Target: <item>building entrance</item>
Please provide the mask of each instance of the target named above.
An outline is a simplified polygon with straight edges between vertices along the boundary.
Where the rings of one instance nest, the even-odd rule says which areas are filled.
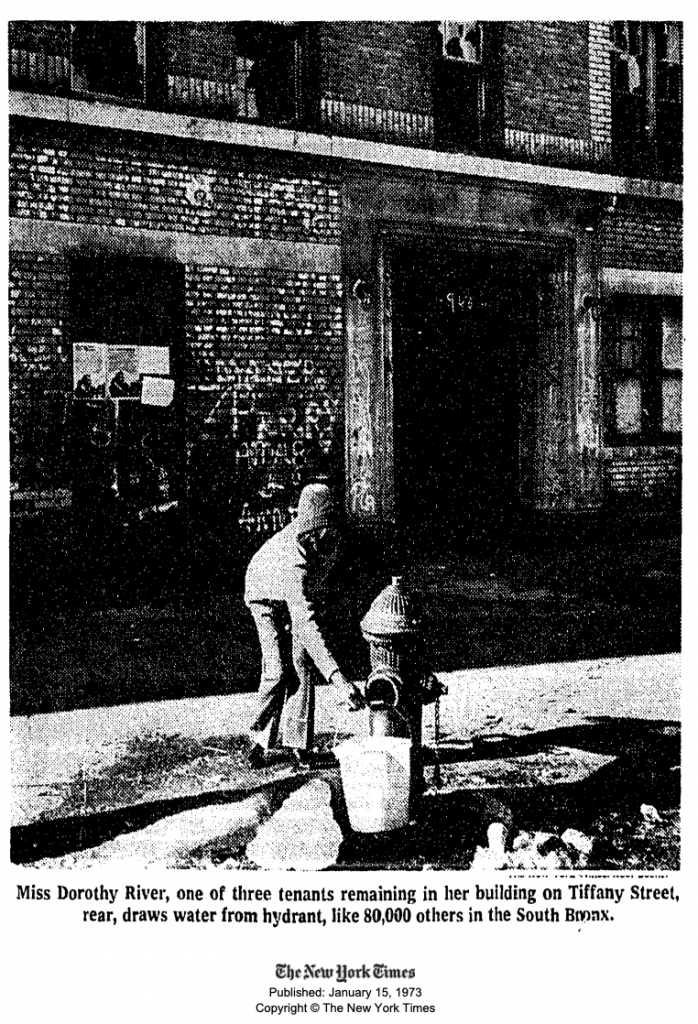
[[[433,248],[419,251],[406,249],[395,252],[392,265],[393,327],[392,341],[394,420],[395,504],[398,525],[411,536],[422,536],[440,544],[508,528],[517,517],[530,468],[528,449],[533,442],[534,392],[533,374],[542,271],[531,266],[530,254],[485,249],[463,252]]]

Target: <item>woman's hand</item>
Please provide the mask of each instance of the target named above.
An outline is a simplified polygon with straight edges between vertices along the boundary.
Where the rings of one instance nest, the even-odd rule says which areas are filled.
[[[337,685],[344,690],[344,699],[340,702],[353,711],[361,710],[366,707],[366,703],[362,693],[354,683],[347,680],[341,671],[337,670],[332,675],[331,682]]]

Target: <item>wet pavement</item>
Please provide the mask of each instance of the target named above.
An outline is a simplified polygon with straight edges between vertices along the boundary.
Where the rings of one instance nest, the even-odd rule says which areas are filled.
[[[335,795],[335,813],[345,835],[336,867],[468,867],[491,822],[502,819],[511,830],[559,833],[566,828],[585,829],[596,841],[597,856],[589,867],[671,867],[677,863],[680,743],[679,708],[680,658],[675,655],[459,671],[441,675],[450,692],[442,700],[438,743],[429,709],[425,713],[425,739],[442,765],[439,779],[432,764],[426,771],[429,790],[412,826],[384,836],[361,836],[349,828],[337,769],[323,771]],[[109,854],[110,843],[131,835],[133,856],[138,861],[139,833],[158,822],[175,822],[178,815],[221,805],[242,804],[257,792],[273,790],[282,797],[309,777],[289,767],[251,772],[245,763],[249,742],[243,733],[255,710],[254,695],[238,695],[15,718],[13,722],[13,788],[15,803],[12,858],[26,864],[53,857],[52,866],[98,863]],[[336,716],[330,687],[321,693],[318,720],[328,746],[352,731],[366,732],[365,714]],[[174,862],[181,866],[248,867],[242,850],[219,844],[215,851],[193,847]],[[650,831],[639,810],[650,803],[660,814]]]

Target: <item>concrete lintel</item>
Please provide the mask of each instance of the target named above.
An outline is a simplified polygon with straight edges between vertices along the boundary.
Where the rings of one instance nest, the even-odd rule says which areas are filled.
[[[682,280],[683,275],[679,272],[656,271],[652,270],[636,270],[620,268],[602,268],[602,280],[604,288],[609,292],[669,296],[681,296],[683,291]]]
[[[10,115],[182,138],[227,145],[263,149],[439,173],[493,179],[518,183],[623,195],[644,198],[681,201],[682,187],[676,184],[623,177],[603,173],[537,165],[342,137],[178,114],[16,91],[11,91],[9,101]]]
[[[339,273],[341,268],[341,251],[339,245],[231,236],[206,235],[167,231],[19,218],[10,218],[10,251],[36,252],[60,254],[76,250],[101,251],[114,254],[163,258],[184,263],[324,273]]]

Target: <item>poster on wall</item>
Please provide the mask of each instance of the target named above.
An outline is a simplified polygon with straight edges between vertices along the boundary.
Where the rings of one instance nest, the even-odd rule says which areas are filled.
[[[91,400],[108,398],[141,400],[142,378],[147,375],[168,376],[170,367],[170,355],[168,346],[109,345],[105,344],[77,343],[73,345],[73,393],[76,398]]]
[[[166,407],[171,404],[174,396],[174,380],[168,377],[151,375],[144,375],[142,379],[141,402],[144,405]]]
[[[76,398],[89,399],[105,398],[105,353],[106,345],[81,343],[73,345],[73,393]]]
[[[134,346],[111,346],[106,346],[106,369],[107,388],[109,397],[121,399],[140,399],[140,381],[138,359],[138,349]]]

